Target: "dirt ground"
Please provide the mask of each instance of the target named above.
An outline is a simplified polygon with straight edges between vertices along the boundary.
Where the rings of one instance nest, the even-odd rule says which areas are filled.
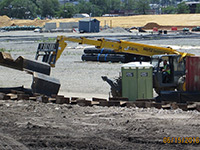
[[[171,149],[169,150],[181,149],[185,150],[190,149],[199,149],[199,144],[177,144],[173,143],[169,144],[163,144],[163,137],[199,137],[199,129],[200,113],[195,111],[185,112],[181,110],[174,110],[142,109],[133,108],[107,107],[101,107],[97,106],[89,107],[81,107],[77,105],[66,105],[46,104],[38,102],[26,101],[0,101],[0,115],[1,119],[0,124],[1,126],[0,131],[1,135],[12,139],[6,140],[9,149],[11,147],[15,150],[17,146],[20,149],[25,148],[37,150],[40,149],[86,149],[111,149],[115,150],[122,149]],[[6,144],[1,142],[0,147],[6,147]]]
[[[14,149],[21,150],[29,149],[33,150],[66,149],[111,149],[115,150],[122,149],[167,149],[171,150],[180,149],[199,149],[199,144],[196,140],[200,135],[199,127],[200,123],[200,113],[196,111],[168,110],[151,108],[146,109],[138,108],[114,107],[103,107],[99,106],[87,107],[81,107],[77,105],[61,105],[48,103],[46,104],[39,102],[18,100],[20,101],[0,100],[0,149]],[[109,86],[101,80],[101,75],[106,75],[110,77],[118,76],[122,64],[116,63],[81,62],[81,56],[86,45],[79,46],[73,43],[69,43],[68,47],[56,65],[56,68],[53,68],[51,76],[59,79],[61,83],[60,93],[68,97],[74,96],[85,97],[88,99],[95,97],[108,98]],[[10,32],[5,35],[17,40],[10,41],[8,40],[4,41],[1,39],[8,38],[0,34],[0,48],[5,48],[7,52],[10,52],[15,59],[21,55],[30,59],[34,59],[37,46],[40,41],[20,40],[21,36],[25,32]],[[170,46],[178,50],[191,53],[200,54],[200,48],[199,39],[167,39],[163,40],[139,40],[136,42],[161,46]],[[0,87],[20,86],[23,85],[28,88],[31,86],[32,76],[25,73],[0,66]],[[166,137],[181,138],[191,137],[196,139],[191,143],[175,143],[175,141],[165,144],[162,139]],[[26,33],[30,36],[30,31]],[[51,37],[56,35],[50,35]]]

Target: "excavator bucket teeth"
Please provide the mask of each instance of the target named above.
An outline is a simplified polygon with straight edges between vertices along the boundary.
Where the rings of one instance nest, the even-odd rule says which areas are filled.
[[[15,61],[11,56],[10,53],[0,52],[0,65],[10,68],[15,69],[22,71],[23,71],[23,59],[19,58]]]
[[[34,72],[33,75],[33,80],[31,88],[32,88],[33,93],[38,93],[43,94],[49,96],[53,95],[57,95],[59,91],[60,85],[60,81],[57,79],[50,77],[46,75]]]

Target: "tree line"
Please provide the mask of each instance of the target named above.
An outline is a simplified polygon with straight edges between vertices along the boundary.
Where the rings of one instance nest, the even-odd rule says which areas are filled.
[[[186,13],[190,13],[189,6],[179,0],[122,0],[91,0],[87,1],[83,0],[79,0],[77,4],[70,3],[66,2],[66,3],[61,5],[58,0],[0,0],[0,15],[6,15],[13,18],[26,19],[30,19],[35,18],[39,16],[42,18],[48,17],[69,18],[78,13],[83,13],[92,14],[92,16],[101,16],[104,14],[109,14],[115,12],[117,13],[122,12],[127,12],[134,15],[141,14],[150,14],[152,9],[149,4],[155,4],[161,13],[166,14]],[[197,5],[196,9],[196,13],[200,13],[200,5]]]

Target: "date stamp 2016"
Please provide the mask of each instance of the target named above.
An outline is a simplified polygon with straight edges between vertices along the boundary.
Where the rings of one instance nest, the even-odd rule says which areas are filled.
[[[196,143],[196,144],[200,143],[199,138],[200,137],[164,137],[163,140],[164,143],[170,143],[168,144],[173,143],[177,143],[181,144],[182,143],[187,144]]]

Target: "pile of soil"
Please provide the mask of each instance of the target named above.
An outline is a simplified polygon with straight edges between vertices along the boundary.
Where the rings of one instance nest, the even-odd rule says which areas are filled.
[[[17,24],[19,26],[25,26],[23,25],[28,26],[38,26],[43,27],[45,24],[46,23],[50,21],[51,20],[42,20],[35,18],[37,19],[31,20],[15,20],[15,24]]]
[[[154,27],[158,28],[162,27],[161,26],[154,22],[149,22],[151,23],[148,23],[142,28],[147,29],[153,29]]]
[[[0,16],[0,21],[2,22],[6,22],[11,20],[8,16],[4,15],[5,16]]]
[[[5,16],[0,16],[0,26],[10,26],[11,24],[11,20],[8,16],[4,15]]]
[[[174,27],[175,27],[179,30],[182,30],[184,28],[189,28],[190,30],[194,27],[197,27],[195,26],[180,26],[182,25],[176,26],[175,25],[173,26],[174,25],[168,26],[158,25],[160,24],[153,22],[149,22],[151,23],[148,23],[142,28],[146,30],[152,30],[155,26],[157,29],[164,30],[170,30]]]

